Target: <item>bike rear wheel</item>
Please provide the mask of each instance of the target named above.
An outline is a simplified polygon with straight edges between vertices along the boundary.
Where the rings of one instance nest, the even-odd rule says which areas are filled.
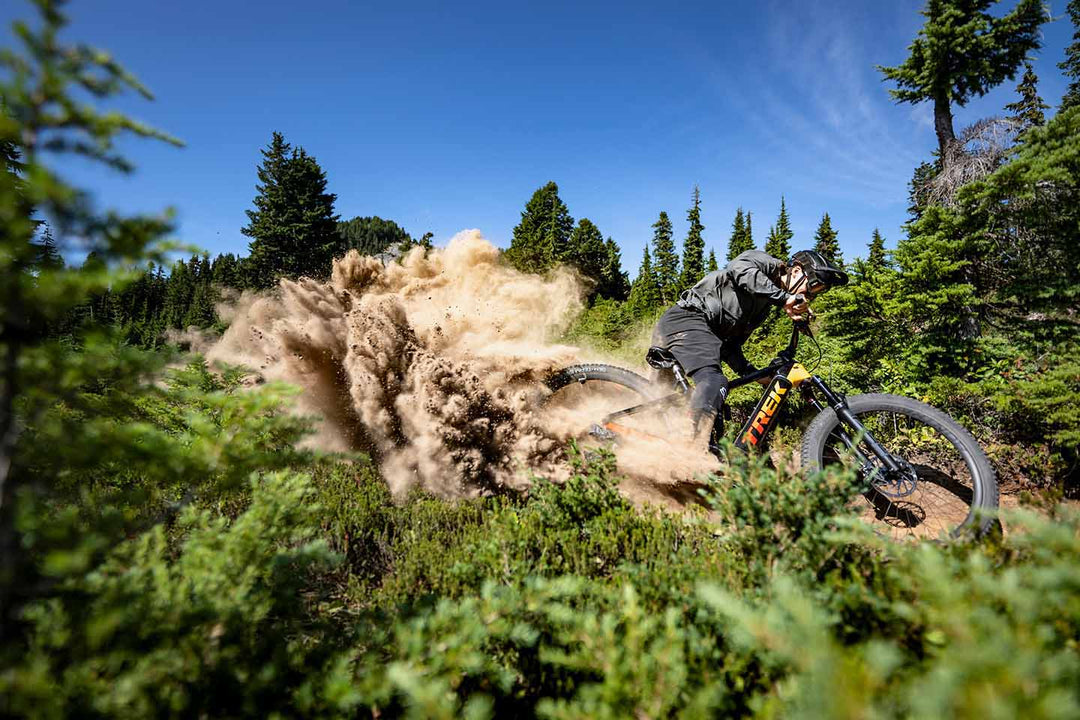
[[[562,429],[571,437],[602,439],[607,435],[603,428],[603,420],[610,414],[651,401],[660,395],[660,389],[645,377],[626,369],[610,365],[592,363],[569,366],[552,374],[544,381],[551,394],[544,400],[543,409],[549,424]],[[619,418],[619,425],[631,431],[647,432],[656,427],[657,417],[655,413],[643,412]]]
[[[848,407],[870,433],[902,466],[901,472],[888,473],[862,444],[859,448],[865,456],[874,460],[873,467],[857,469],[867,485],[857,502],[859,514],[880,533],[897,540],[953,537],[968,531],[980,534],[988,530],[994,521],[991,514],[998,506],[998,490],[994,470],[977,442],[970,433],[945,413],[913,399],[885,394],[867,394],[847,398]],[[855,464],[852,454],[841,439],[839,420],[832,409],[826,409],[807,428],[802,447],[802,467],[812,471],[833,464]]]

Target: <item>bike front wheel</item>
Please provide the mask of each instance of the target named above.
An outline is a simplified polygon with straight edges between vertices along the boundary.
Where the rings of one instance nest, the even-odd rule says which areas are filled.
[[[842,437],[843,428],[835,412],[829,408],[817,416],[807,429],[802,446],[802,466],[811,471],[835,464],[847,464],[857,471],[865,487],[856,502],[859,515],[881,533],[896,540],[953,537],[967,531],[980,534],[988,530],[994,521],[992,514],[998,507],[998,490],[994,470],[978,443],[967,430],[945,413],[913,399],[885,394],[866,394],[847,398],[848,407],[873,437],[900,465],[899,471],[887,471],[862,442],[859,451],[869,462],[861,467]]]

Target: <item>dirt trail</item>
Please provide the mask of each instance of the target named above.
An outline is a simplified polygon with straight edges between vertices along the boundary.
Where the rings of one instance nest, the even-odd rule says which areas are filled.
[[[565,441],[580,430],[582,419],[537,412],[541,379],[552,369],[588,358],[589,352],[553,342],[582,307],[586,288],[572,272],[561,268],[544,277],[517,272],[499,260],[499,251],[474,230],[456,235],[445,249],[411,251],[400,264],[387,264],[353,252],[335,262],[330,282],[283,280],[275,293],[243,296],[234,305],[230,329],[206,352],[209,360],[251,366],[265,379],[288,381],[304,389],[294,409],[321,419],[314,443],[325,450],[367,450],[377,459],[392,490],[400,496],[416,486],[448,498],[528,485],[531,473],[555,478],[566,472],[563,460]],[[672,467],[657,476],[655,456],[641,455],[619,459],[621,471],[640,466],[651,477],[672,477]]]

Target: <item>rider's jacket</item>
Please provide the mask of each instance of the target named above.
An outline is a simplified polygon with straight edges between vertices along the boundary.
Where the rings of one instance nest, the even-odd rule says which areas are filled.
[[[733,339],[739,346],[764,321],[773,306],[783,305],[791,295],[780,287],[782,275],[787,267],[784,262],[758,250],[749,250],[740,254],[725,267],[707,275],[695,285],[682,293],[678,302],[681,306],[695,309],[703,313],[711,329],[720,337]]]

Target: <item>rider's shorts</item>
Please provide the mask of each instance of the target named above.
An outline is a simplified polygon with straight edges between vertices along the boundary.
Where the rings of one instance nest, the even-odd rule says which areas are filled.
[[[720,366],[724,341],[712,331],[700,311],[676,305],[668,309],[660,318],[654,331],[653,344],[668,349],[675,357],[688,375],[703,367],[713,365]]]

